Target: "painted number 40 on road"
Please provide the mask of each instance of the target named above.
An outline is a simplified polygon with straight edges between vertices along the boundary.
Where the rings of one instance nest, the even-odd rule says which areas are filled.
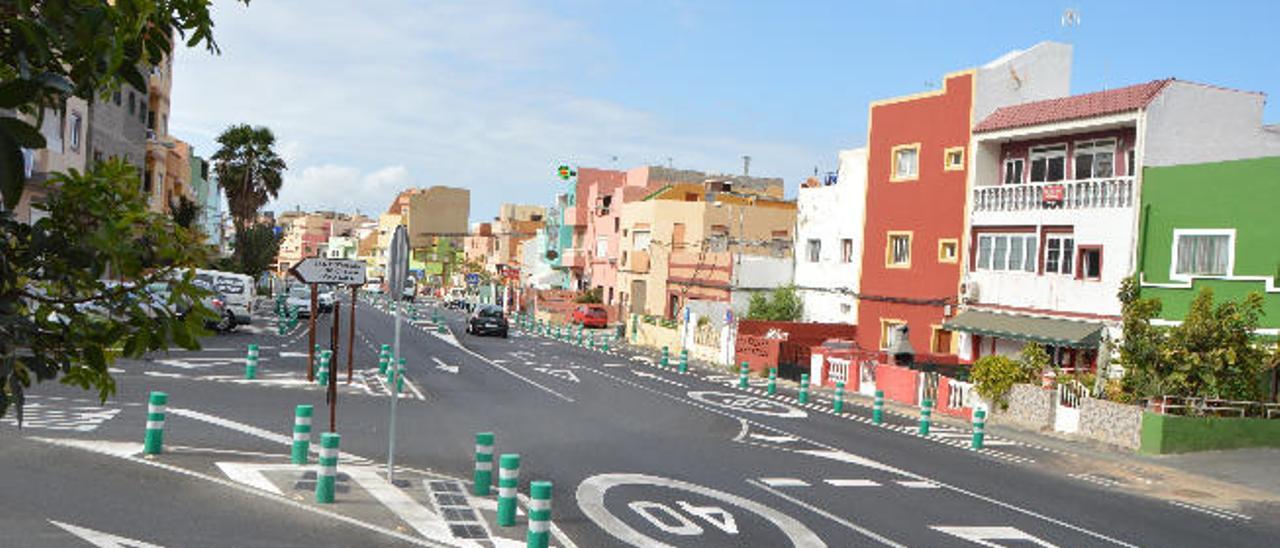
[[[730,535],[738,535],[738,527],[731,513],[718,506],[697,506],[684,501],[678,501],[677,505],[684,513],[678,511],[665,504],[649,501],[633,501],[628,504],[629,508],[657,528],[668,534],[687,536],[701,535],[704,531],[692,518],[698,518]]]

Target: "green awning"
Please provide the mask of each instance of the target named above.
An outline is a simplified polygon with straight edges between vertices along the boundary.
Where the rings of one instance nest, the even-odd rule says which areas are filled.
[[[1060,346],[1082,348],[1097,348],[1104,326],[1100,323],[1048,318],[970,310],[962,312],[942,325],[946,329],[974,334]]]

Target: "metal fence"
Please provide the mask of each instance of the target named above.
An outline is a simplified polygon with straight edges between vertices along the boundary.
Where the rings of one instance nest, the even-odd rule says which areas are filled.
[[[1145,400],[1144,405],[1145,409],[1152,412],[1169,415],[1226,417],[1248,417],[1272,419],[1280,419],[1280,403],[1275,403],[1208,398],[1175,396],[1166,395]]]

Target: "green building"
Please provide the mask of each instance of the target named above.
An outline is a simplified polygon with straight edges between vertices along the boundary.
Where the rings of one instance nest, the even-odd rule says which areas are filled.
[[[1141,194],[1142,213],[1137,267],[1141,277],[1142,296],[1159,298],[1163,305],[1162,320],[1181,321],[1186,315],[1191,301],[1202,287],[1212,288],[1216,301],[1240,300],[1251,292],[1262,293],[1265,301],[1262,325],[1271,335],[1280,327],[1280,198],[1280,156],[1253,159],[1162,167],[1149,167],[1144,170]]]

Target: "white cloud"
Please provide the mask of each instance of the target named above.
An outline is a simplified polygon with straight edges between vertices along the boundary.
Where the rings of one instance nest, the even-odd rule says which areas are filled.
[[[472,189],[472,219],[492,217],[501,201],[547,203],[554,194],[552,167],[563,161],[609,168],[614,155],[619,169],[673,158],[676,166],[714,171],[738,171],[743,153],[753,155],[753,172],[781,175],[804,174],[814,152],[785,142],[752,141],[713,132],[604,98],[574,92],[571,78],[578,65],[569,60],[594,55],[601,38],[591,34],[590,26],[517,0],[490,2],[321,2],[280,0],[243,7],[227,1],[216,4],[216,35],[224,53],[216,58],[197,50],[184,50],[176,56],[171,129],[175,135],[195,143],[198,153],[210,154],[214,135],[229,124],[246,122],[273,128],[290,170],[276,207],[382,211],[402,187],[442,184]]]

